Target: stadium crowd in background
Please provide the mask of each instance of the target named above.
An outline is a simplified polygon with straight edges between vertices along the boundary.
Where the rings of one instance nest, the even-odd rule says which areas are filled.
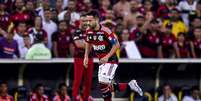
[[[42,34],[44,43],[52,53],[53,58],[60,58],[73,57],[75,47],[72,38],[80,23],[80,15],[84,14],[90,11],[95,10],[99,11],[101,21],[101,24],[106,26],[115,32],[121,43],[121,47],[117,55],[123,58],[200,58],[201,56],[201,2],[198,0],[130,0],[98,0],[100,1],[92,0],[93,1],[87,0],[0,0],[0,32],[1,36],[0,41],[0,58],[20,58],[24,59],[27,52],[36,39],[35,34]],[[138,51],[140,57],[136,57]]]

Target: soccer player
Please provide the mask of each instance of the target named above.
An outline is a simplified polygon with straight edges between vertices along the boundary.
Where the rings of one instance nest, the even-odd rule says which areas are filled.
[[[75,46],[75,50],[76,50],[74,54],[74,74],[73,91],[73,97],[74,101],[80,101],[81,97],[78,96],[80,85],[83,77],[84,81],[82,88],[83,86],[83,94],[82,99],[85,101],[91,101],[91,97],[88,95],[90,94],[92,81],[93,71],[94,66],[93,61],[92,54],[89,55],[89,58],[87,68],[84,67],[83,62],[85,51],[84,49],[86,44],[84,40],[84,33],[88,27],[86,23],[86,19],[85,15],[82,15],[81,17],[80,24],[80,28],[76,30],[74,34],[73,33],[73,38]]]
[[[138,85],[136,81],[137,80],[131,80],[128,84],[126,83],[116,83],[116,84],[112,86],[112,81],[114,77],[115,72],[118,66],[118,58],[116,54],[117,49],[120,47],[117,37],[116,38],[113,32],[112,33],[110,29],[100,25],[99,22],[99,14],[95,11],[91,11],[93,12],[88,13],[86,17],[87,18],[87,22],[90,27],[91,28],[87,30],[85,35],[86,35],[85,39],[87,43],[86,42],[85,51],[84,66],[87,67],[88,65],[88,56],[90,52],[92,47],[93,47],[95,53],[99,59],[100,60],[100,64],[98,74],[98,79],[101,92],[104,99],[104,101],[111,101],[112,94],[111,93],[112,90],[116,90],[123,91],[127,89],[128,88],[139,93],[142,97],[143,93],[141,89]]]
[[[58,90],[58,95],[56,95],[53,99],[53,101],[70,101],[70,97],[68,96],[67,89],[67,85],[64,83],[60,83],[62,84],[59,84],[58,88],[59,92]]]
[[[12,96],[8,95],[8,88],[7,83],[3,82],[0,82],[0,101],[14,101]]]

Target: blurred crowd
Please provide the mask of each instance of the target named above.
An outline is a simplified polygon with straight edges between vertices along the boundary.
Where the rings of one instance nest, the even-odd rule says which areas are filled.
[[[0,58],[20,58],[24,59],[29,49],[36,44],[36,40],[43,38],[42,42],[48,49],[51,53],[51,57],[56,58],[60,58],[73,57],[75,49],[74,48],[74,44],[72,37],[75,31],[79,27],[80,21],[80,16],[85,13],[94,10],[99,11],[101,21],[100,24],[109,27],[114,32],[119,39],[121,46],[117,54],[122,58],[201,58],[201,1],[197,0],[90,0],[19,0],[0,0],[0,36],[1,34],[0,43]],[[137,52],[139,53],[139,57],[135,57]]]
[[[74,101],[72,100],[71,99],[71,92],[68,88],[65,83],[60,83],[55,89],[51,89],[44,85],[40,83],[36,84],[34,88],[32,89],[28,89],[23,87],[19,87],[19,88],[13,91],[11,91],[6,82],[0,82],[0,101]],[[139,101],[201,101],[200,97],[201,95],[200,91],[198,86],[193,86],[189,88],[182,88],[177,91],[174,89],[172,85],[168,84],[163,84],[160,88],[152,93],[149,91],[145,92],[144,96],[139,98],[140,97],[136,96],[134,98]],[[81,101],[93,101],[93,99],[90,95],[90,100],[78,100]],[[83,95],[78,96],[81,98],[82,96]]]

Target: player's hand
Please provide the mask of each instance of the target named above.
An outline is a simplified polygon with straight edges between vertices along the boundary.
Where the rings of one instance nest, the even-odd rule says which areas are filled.
[[[100,59],[100,64],[104,64],[107,63],[109,58],[106,56]]]
[[[88,66],[88,57],[85,57],[83,63],[84,67],[87,68]]]

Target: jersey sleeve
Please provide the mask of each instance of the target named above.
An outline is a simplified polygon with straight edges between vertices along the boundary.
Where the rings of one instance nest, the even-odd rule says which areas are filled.
[[[83,35],[81,31],[82,30],[77,29],[77,31],[76,29],[72,36],[73,41],[74,40],[78,40],[82,39],[81,36],[82,35]]]
[[[102,30],[107,37],[109,41],[112,45],[116,44],[118,41],[118,39],[114,32],[112,32],[109,28],[105,27],[102,27]]]

